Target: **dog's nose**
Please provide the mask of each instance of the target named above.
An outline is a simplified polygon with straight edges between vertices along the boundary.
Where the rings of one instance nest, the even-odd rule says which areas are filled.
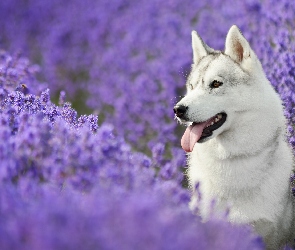
[[[183,118],[183,117],[186,112],[188,108],[187,106],[181,105],[177,105],[173,107],[175,108],[173,109],[175,114],[176,114],[177,117],[182,118]]]

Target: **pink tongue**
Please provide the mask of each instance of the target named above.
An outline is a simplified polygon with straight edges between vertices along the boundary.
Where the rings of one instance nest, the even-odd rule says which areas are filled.
[[[200,138],[202,134],[203,130],[208,123],[208,121],[204,122],[192,125],[187,128],[181,140],[181,145],[183,149],[187,152],[191,152],[192,151],[195,144]]]

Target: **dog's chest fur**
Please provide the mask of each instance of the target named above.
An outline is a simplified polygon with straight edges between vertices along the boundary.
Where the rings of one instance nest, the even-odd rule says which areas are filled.
[[[293,217],[292,203],[290,195],[288,179],[292,166],[292,155],[288,145],[285,141],[283,134],[278,134],[273,143],[268,145],[266,141],[262,150],[245,155],[230,155],[230,148],[222,148],[223,145],[217,137],[206,143],[200,144],[196,144],[193,151],[189,156],[189,165],[188,174],[190,182],[193,188],[197,183],[200,183],[201,200],[197,200],[197,195],[194,195],[191,202],[192,208],[197,204],[200,210],[201,216],[205,219],[209,217],[213,210],[216,213],[221,213],[229,209],[229,220],[236,224],[243,223],[252,224],[255,228],[265,239],[269,238],[270,249],[275,249],[282,242],[286,242],[287,240]],[[272,243],[272,238],[277,239]],[[212,196],[215,200],[212,204]]]

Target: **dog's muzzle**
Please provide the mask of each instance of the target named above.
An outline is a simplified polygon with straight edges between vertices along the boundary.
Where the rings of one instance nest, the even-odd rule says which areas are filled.
[[[173,109],[176,116],[181,119],[184,119],[186,111],[188,110],[188,106],[181,105],[177,105],[173,107],[175,108]]]

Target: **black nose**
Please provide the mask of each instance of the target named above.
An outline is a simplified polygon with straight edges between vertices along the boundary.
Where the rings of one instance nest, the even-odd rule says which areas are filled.
[[[177,117],[182,118],[183,118],[188,108],[187,106],[181,105],[176,105],[173,110]]]

